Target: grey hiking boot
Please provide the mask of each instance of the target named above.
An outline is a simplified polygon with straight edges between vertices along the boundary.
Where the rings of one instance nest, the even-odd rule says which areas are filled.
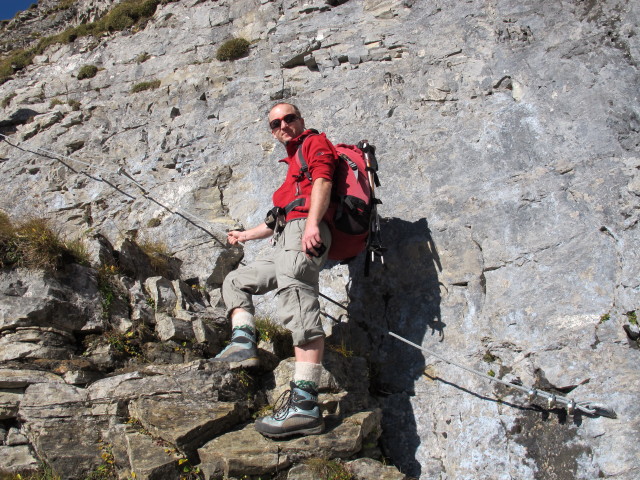
[[[248,326],[241,326],[233,329],[231,341],[215,358],[211,359],[212,362],[226,362],[230,363],[232,367],[256,367],[260,364],[257,353],[256,336],[254,329]]]
[[[272,415],[260,418],[255,423],[256,430],[264,436],[275,438],[282,438],[295,435],[308,435],[319,434],[324,431],[324,422],[317,403],[318,395],[316,389],[310,386],[301,387],[291,381],[290,389],[283,393],[277,401]]]

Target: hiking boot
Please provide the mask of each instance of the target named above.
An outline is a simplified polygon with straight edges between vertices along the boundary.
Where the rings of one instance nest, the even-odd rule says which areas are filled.
[[[324,422],[317,403],[318,395],[316,389],[311,386],[299,386],[291,381],[290,389],[283,393],[276,402],[273,414],[259,419],[255,423],[256,430],[263,435],[272,438],[282,438],[295,435],[308,435],[319,434],[324,431]]]
[[[231,342],[214,358],[210,360],[213,362],[228,362],[234,367],[242,367],[249,368],[258,366],[259,362],[255,337],[255,332],[251,327],[245,326],[233,328]]]

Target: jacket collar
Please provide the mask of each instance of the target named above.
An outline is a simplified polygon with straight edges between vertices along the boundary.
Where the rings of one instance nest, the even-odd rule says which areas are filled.
[[[303,132],[297,137],[296,137],[291,140],[285,145],[287,153],[289,157],[293,156],[306,137],[311,134],[318,134],[319,132],[313,129],[308,129]]]

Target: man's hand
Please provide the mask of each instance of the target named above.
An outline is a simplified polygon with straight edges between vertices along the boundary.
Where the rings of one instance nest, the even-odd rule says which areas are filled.
[[[227,240],[230,245],[235,245],[239,243],[240,242],[245,242],[246,240],[245,231],[240,231],[235,230],[227,232]]]
[[[322,178],[317,178],[313,183],[311,194],[309,211],[302,239],[302,251],[309,256],[320,256],[322,253],[317,250],[323,244],[320,232],[319,225],[329,205],[332,186],[332,181]]]
[[[318,248],[322,245],[322,239],[320,235],[320,230],[318,225],[311,222],[307,220],[304,232],[302,238],[302,250],[309,256],[319,256]]]
[[[254,240],[267,238],[271,236],[274,232],[263,222],[262,224],[245,231],[234,230],[227,232],[227,240],[230,245],[235,245],[239,243],[243,243],[249,240]]]

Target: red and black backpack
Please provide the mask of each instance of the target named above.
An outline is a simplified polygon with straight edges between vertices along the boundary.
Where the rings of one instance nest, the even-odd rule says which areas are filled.
[[[363,139],[358,145],[340,144],[335,145],[340,159],[333,177],[332,207],[336,210],[329,224],[332,235],[332,243],[328,258],[346,263],[367,249],[365,272],[367,274],[370,261],[382,256],[384,249],[381,244],[380,227],[380,219],[377,212],[377,205],[381,203],[375,196],[375,187],[381,186],[377,175],[378,167],[374,145]],[[312,179],[300,145],[296,156],[302,174],[312,183]]]

